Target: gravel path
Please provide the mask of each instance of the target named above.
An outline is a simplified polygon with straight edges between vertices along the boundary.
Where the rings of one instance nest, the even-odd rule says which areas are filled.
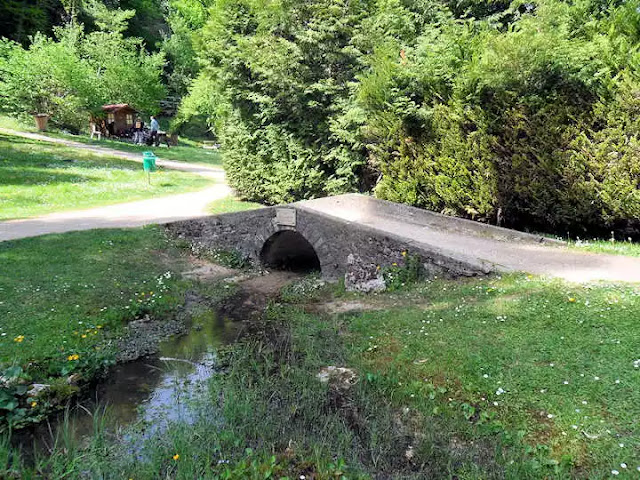
[[[156,164],[165,168],[193,173],[218,181],[216,185],[200,191],[83,210],[55,213],[33,218],[0,222],[0,241],[4,241],[48,234],[99,228],[122,228],[169,222],[200,217],[208,215],[206,207],[212,202],[230,195],[231,191],[224,181],[224,169],[200,164],[194,164],[158,159]],[[132,161],[143,162],[140,155],[63,139],[53,138],[38,134],[14,131],[0,128],[0,132],[21,137],[78,148],[95,154],[114,156]]]

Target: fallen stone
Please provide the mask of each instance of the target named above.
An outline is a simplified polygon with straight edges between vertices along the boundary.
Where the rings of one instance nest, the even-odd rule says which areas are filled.
[[[329,366],[322,368],[316,376],[320,382],[328,384],[330,387],[340,391],[347,391],[357,382],[357,373],[352,369],[341,367]]]
[[[48,392],[50,389],[50,385],[48,384],[38,384],[36,383],[31,385],[30,389],[28,391],[28,396],[31,397],[38,397],[40,394]]]
[[[67,384],[73,386],[77,386],[80,382],[82,379],[82,375],[78,373],[74,373],[67,377]]]

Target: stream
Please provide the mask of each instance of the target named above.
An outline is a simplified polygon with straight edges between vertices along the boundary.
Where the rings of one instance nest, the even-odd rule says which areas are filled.
[[[24,449],[49,452],[66,418],[68,431],[80,445],[95,433],[94,411],[99,416],[104,411],[104,427],[109,431],[116,431],[135,423],[144,423],[147,436],[166,428],[171,422],[178,421],[192,424],[196,419],[197,412],[194,406],[198,399],[207,388],[207,380],[218,371],[217,353],[220,347],[234,343],[239,337],[252,316],[262,312],[270,299],[277,295],[282,287],[301,276],[291,272],[275,272],[267,275],[251,277],[239,283],[239,291],[217,308],[198,316],[198,325],[188,325],[187,334],[168,338],[161,343],[156,354],[113,367],[107,377],[81,398],[70,405],[67,411],[59,414],[44,422],[18,440]]]

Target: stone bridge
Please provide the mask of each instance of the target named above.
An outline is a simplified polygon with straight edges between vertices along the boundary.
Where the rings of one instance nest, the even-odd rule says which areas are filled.
[[[343,277],[355,265],[371,268],[405,264],[405,252],[421,261],[427,274],[452,277],[481,275],[499,271],[524,271],[561,277],[573,281],[609,280],[640,281],[640,260],[616,256],[587,254],[568,249],[564,243],[542,237],[439,214],[362,195],[351,194],[178,222],[166,225],[170,232],[210,250],[236,251],[252,262],[270,268],[318,268],[326,280],[336,280]]]

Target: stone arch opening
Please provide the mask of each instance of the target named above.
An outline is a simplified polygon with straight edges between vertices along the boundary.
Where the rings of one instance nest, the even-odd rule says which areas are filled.
[[[283,230],[275,233],[266,241],[262,248],[260,256],[261,263],[266,267],[279,270],[285,270],[297,272],[302,272],[321,271],[321,264],[313,246],[299,232],[288,230]]]

